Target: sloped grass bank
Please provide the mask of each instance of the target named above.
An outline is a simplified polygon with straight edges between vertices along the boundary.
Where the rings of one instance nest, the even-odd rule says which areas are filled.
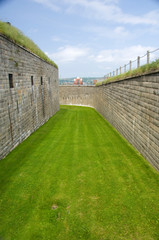
[[[86,239],[97,240],[116,239],[135,240],[159,240],[159,173],[151,167],[148,162],[133,149],[100,115],[92,108],[66,106],[62,106],[60,111],[54,116],[49,121],[15,149],[4,159],[0,161],[0,218],[0,239],[9,240],[49,239],[66,240]]]
[[[51,64],[58,69],[58,66],[42,51],[33,41],[23,34],[20,30],[15,27],[10,25],[10,24],[0,21],[0,33],[2,34],[12,41],[20,45],[35,54],[41,58],[45,61]]]
[[[130,78],[142,76],[146,74],[149,74],[154,73],[158,71],[159,71],[159,59],[156,60],[149,64],[146,64],[138,68],[116,76],[111,77],[102,81],[96,83],[96,86],[98,86],[112,82],[117,81],[124,80]]]

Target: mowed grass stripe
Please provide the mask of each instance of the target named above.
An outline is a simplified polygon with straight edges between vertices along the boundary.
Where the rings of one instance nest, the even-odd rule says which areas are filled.
[[[0,178],[1,182],[0,189],[0,238],[6,240],[13,239],[17,240],[26,239],[56,239],[60,240],[85,239],[117,239],[142,239],[147,240],[154,239],[159,240],[159,175],[141,155],[116,132],[94,109],[83,107],[62,106],[59,112],[54,116],[45,124],[15,149],[4,159],[0,161]]]

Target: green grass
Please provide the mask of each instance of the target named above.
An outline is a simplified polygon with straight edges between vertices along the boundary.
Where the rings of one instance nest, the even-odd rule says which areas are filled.
[[[38,56],[47,62],[51,64],[57,68],[59,67],[51,60],[48,57],[45,53],[41,51],[37,45],[30,39],[23,34],[20,30],[15,27],[8,24],[4,22],[0,21],[0,33],[4,35],[9,39],[18,44],[24,47]]]
[[[0,218],[0,240],[34,240],[38,239],[51,240],[74,240],[78,239],[87,240],[159,240],[159,175],[141,155],[135,150],[92,108],[64,106],[62,106],[59,112],[54,116],[45,124],[15,149],[4,159],[0,161]]]
[[[152,72],[159,70],[159,59],[156,59],[158,60],[151,62],[153,63],[147,64],[146,64],[138,68],[131,71],[129,71],[125,73],[121,74],[117,76],[112,77],[108,79],[103,80],[105,81],[98,82],[97,81],[96,86],[100,86],[100,85],[109,83],[110,82],[121,80],[123,80],[127,78],[139,76],[150,73],[154,73]]]

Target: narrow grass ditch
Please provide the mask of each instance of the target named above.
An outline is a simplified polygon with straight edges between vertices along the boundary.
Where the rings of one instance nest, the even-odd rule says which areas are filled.
[[[117,240],[121,239],[130,240],[159,240],[159,173],[123,138],[111,126],[107,121],[92,108],[72,106],[61,106],[60,111],[51,118],[46,124],[41,127],[27,139],[17,147],[4,159],[0,160],[0,239],[5,240],[27,240],[31,239],[66,240],[86,239],[99,240]]]

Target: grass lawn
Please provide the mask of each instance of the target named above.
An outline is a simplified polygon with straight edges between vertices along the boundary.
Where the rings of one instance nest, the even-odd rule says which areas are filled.
[[[34,240],[38,239],[51,240],[74,240],[78,239],[95,240],[159,240],[159,173],[151,167],[149,163],[120,136],[94,109],[83,107],[62,106],[59,112],[54,116],[43,126],[39,129],[15,149],[4,159],[0,161],[0,240]]]

